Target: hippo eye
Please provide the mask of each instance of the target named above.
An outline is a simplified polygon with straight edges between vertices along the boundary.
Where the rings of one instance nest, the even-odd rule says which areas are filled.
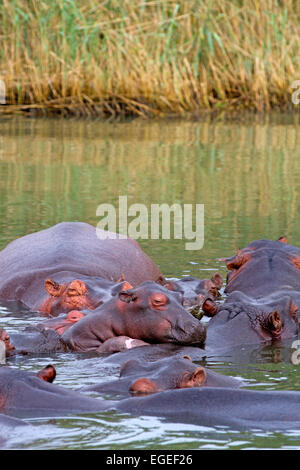
[[[158,307],[164,306],[168,303],[168,299],[166,295],[159,293],[155,293],[151,298],[151,303],[155,309],[155,307]]]
[[[82,292],[75,288],[69,288],[67,291],[67,295],[70,296],[78,296],[85,295],[85,292]]]
[[[68,295],[70,296],[74,296],[78,295],[78,294],[77,290],[73,289],[68,289]]]

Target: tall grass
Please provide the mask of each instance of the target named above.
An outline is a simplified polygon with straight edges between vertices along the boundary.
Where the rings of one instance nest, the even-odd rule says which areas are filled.
[[[195,113],[205,109],[253,109],[261,111],[277,107],[286,108],[291,106],[291,82],[300,78],[300,3],[296,0],[154,0],[0,0],[0,77],[6,84],[8,107],[0,106],[0,112],[36,109],[69,113],[116,116],[122,114],[151,115]]]

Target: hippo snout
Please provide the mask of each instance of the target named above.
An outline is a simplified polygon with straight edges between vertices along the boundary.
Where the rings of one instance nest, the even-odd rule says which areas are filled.
[[[176,342],[183,345],[197,345],[201,346],[205,343],[206,337],[206,326],[198,320],[191,315],[191,318],[184,322],[180,321],[181,322],[176,322],[172,332]]]

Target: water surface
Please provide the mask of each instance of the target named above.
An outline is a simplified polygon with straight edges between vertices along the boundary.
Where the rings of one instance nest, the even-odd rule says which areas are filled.
[[[231,122],[141,121],[115,123],[81,120],[6,118],[0,119],[0,248],[20,236],[49,227],[61,221],[82,221],[96,225],[100,218],[96,216],[97,206],[103,202],[117,205],[120,194],[128,196],[128,204],[141,203],[149,208],[154,203],[205,204],[205,241],[203,249],[198,251],[185,250],[185,240],[140,240],[142,247],[167,277],[181,277],[188,275],[206,277],[217,271],[226,277],[226,267],[220,258],[231,255],[254,239],[265,238],[276,239],[284,234],[290,243],[299,246],[300,218],[300,143],[298,117],[293,116],[277,116],[266,119],[237,119]],[[52,420],[31,420],[37,434],[11,436],[9,443],[10,448],[41,449],[200,449],[300,448],[300,433],[239,432],[218,427],[212,429],[193,425],[176,425],[157,418],[124,416],[113,413],[77,416]],[[207,360],[205,365],[219,372],[246,379],[252,387],[268,390],[300,390],[299,368],[291,364],[289,344],[273,347],[269,345],[254,348],[248,361]],[[118,368],[104,366],[98,358],[69,353],[37,358],[20,357],[10,360],[10,366],[35,371],[52,361],[57,369],[57,384],[72,388],[118,376]],[[32,316],[2,305],[0,325],[10,332],[17,331],[33,322]]]

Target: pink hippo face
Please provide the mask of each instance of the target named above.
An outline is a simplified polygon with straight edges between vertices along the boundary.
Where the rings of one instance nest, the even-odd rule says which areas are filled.
[[[48,315],[57,315],[61,313],[66,313],[72,311],[93,310],[104,302],[108,300],[122,290],[130,289],[132,286],[128,282],[124,281],[115,284],[105,280],[99,280],[100,285],[92,286],[94,285],[88,286],[87,283],[79,279],[64,283],[59,283],[48,278],[45,282],[45,289],[48,294],[48,296],[39,307],[38,310]],[[91,284],[94,282],[91,279]]]
[[[38,324],[37,326],[41,327],[47,330],[51,329],[56,331],[60,336],[69,328],[80,320],[85,317],[85,313],[78,310],[72,310],[66,314],[62,314],[54,318],[45,321]]]
[[[6,355],[10,355],[11,352],[15,350],[15,346],[11,343],[11,340],[9,334],[4,329],[0,328],[0,340],[4,342],[5,345]]]
[[[125,336],[132,339],[139,340],[149,343],[170,343],[203,346],[206,338],[206,327],[183,308],[180,295],[176,292],[172,292],[153,282],[148,281],[134,288],[125,291],[121,291],[118,295],[102,305],[98,309],[75,324],[63,334],[62,339],[71,349],[81,351],[96,350],[107,341],[115,337]]]
[[[184,356],[181,358],[169,358],[163,359],[154,363],[141,363],[135,360],[130,360],[123,364],[120,371],[120,378],[128,377],[132,377],[129,390],[133,394],[145,395],[150,393],[154,393],[170,389],[201,387],[206,381],[206,370],[201,366],[197,365],[192,362],[189,356]]]

